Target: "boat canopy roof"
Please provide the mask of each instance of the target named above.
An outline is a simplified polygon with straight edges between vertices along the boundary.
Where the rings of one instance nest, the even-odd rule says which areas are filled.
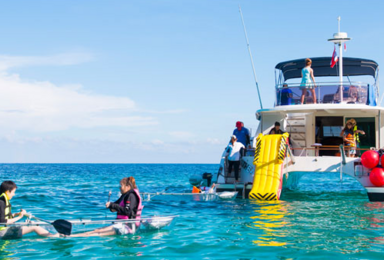
[[[343,57],[343,76],[361,76],[365,75],[372,76],[375,78],[378,65],[375,61],[366,59],[356,58]],[[338,62],[332,69],[330,66],[331,57],[314,57],[316,58],[311,58],[312,62],[311,66],[313,69],[315,77],[330,76],[339,76]],[[282,62],[276,65],[276,69],[280,70],[284,77],[285,81],[289,79],[297,78],[301,78],[301,71],[305,64],[305,58],[301,58],[303,59],[299,59]]]

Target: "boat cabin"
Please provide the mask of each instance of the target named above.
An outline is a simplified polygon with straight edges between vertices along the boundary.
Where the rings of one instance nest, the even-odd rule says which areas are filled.
[[[282,62],[276,65],[275,81],[276,96],[275,107],[270,109],[262,109],[257,111],[256,116],[260,121],[258,133],[268,134],[273,127],[275,122],[280,122],[282,130],[290,133],[291,146],[295,156],[340,156],[339,146],[343,143],[343,139],[340,135],[346,121],[352,118],[356,120],[358,129],[364,131],[366,135],[360,135],[360,150],[364,151],[372,147],[384,147],[383,137],[384,111],[382,107],[378,106],[379,102],[378,73],[379,68],[377,63],[371,60],[343,57],[343,77],[340,81],[338,64],[334,67],[330,68],[330,57],[321,57],[319,58],[311,58],[314,75],[316,83],[314,88],[315,98],[312,92],[300,85],[302,75],[301,71],[305,65],[305,59],[301,59]],[[302,95],[304,95],[304,103],[300,104]]]

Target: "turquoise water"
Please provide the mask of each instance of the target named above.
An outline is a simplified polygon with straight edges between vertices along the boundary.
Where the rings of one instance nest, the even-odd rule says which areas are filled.
[[[345,177],[341,184],[338,174],[307,174],[302,179],[297,191],[284,192],[280,202],[262,203],[239,199],[232,201],[195,201],[190,198],[155,197],[149,202],[144,202],[144,215],[176,214],[180,216],[170,228],[136,235],[83,238],[41,238],[35,235],[26,235],[23,239],[1,241],[0,259],[92,259],[140,257],[146,259],[278,259],[383,259],[384,245],[384,203],[370,203],[363,189],[354,179]],[[127,176],[134,176],[141,191],[150,192],[158,192],[168,187],[170,192],[180,192],[191,189],[187,178],[193,174],[205,172],[217,172],[218,165],[144,164],[0,164],[0,180],[13,179],[19,187],[12,202],[14,212],[22,208],[42,218],[49,219],[63,218],[68,219],[84,217],[103,218],[116,216],[103,208],[110,189],[113,193],[111,199],[117,199],[119,180]]]

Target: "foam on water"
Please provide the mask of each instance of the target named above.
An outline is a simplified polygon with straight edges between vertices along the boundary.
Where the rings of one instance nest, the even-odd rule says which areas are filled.
[[[67,258],[86,259],[140,257],[151,259],[188,259],[192,258],[221,259],[320,259],[328,258],[349,259],[381,259],[384,246],[384,203],[370,203],[362,187],[353,179],[344,176],[343,183],[340,183],[338,174],[311,173],[304,176],[297,191],[284,191],[280,202],[256,202],[239,199],[232,201],[197,201],[188,196],[183,196],[178,198],[157,196],[148,202],[144,202],[145,207],[143,215],[153,215],[176,214],[180,216],[170,228],[159,231],[123,236],[80,238],[43,238],[33,235],[28,235],[18,240],[0,241],[0,258],[13,259],[60,259]],[[23,208],[44,219],[104,218],[106,214],[110,218],[114,218],[114,214],[103,209],[110,189],[113,193],[110,200],[117,199],[120,179],[129,176],[134,176],[141,191],[150,192],[159,192],[169,187],[168,192],[182,192],[191,190],[188,179],[191,174],[207,172],[217,172],[218,165],[124,164],[75,164],[71,165],[61,164],[1,164],[0,170],[1,181],[10,179],[15,181],[19,187],[13,201],[13,213]]]

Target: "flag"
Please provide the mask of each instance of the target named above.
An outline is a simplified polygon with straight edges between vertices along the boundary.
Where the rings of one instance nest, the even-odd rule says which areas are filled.
[[[344,44],[344,49],[345,53],[347,51],[347,47],[345,42]]]
[[[336,52],[336,48],[334,46],[334,50],[331,61],[330,66],[332,68],[335,66],[338,60],[338,57]]]

